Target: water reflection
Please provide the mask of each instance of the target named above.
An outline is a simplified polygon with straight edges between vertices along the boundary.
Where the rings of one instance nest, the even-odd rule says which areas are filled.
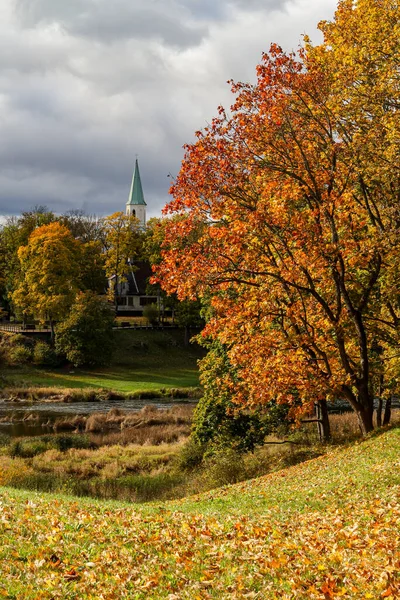
[[[106,413],[113,408],[117,408],[127,412],[138,412],[145,406],[153,406],[160,409],[168,409],[180,402],[189,403],[185,400],[175,399],[174,401],[158,399],[150,399],[142,400],[136,399],[134,400],[113,400],[101,402],[81,402],[73,403],[45,402],[39,403],[23,402],[13,403],[0,401],[0,432],[14,437],[38,436],[55,433],[54,424],[55,420],[73,415],[82,416],[87,416],[94,413]]]

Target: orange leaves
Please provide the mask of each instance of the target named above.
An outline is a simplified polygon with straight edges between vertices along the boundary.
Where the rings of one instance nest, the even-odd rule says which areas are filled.
[[[274,44],[257,68],[257,84],[231,83],[235,98],[230,118],[221,107],[218,116],[193,145],[187,145],[182,168],[171,190],[173,198],[165,211],[185,215],[178,228],[174,223],[167,229],[162,261],[155,271],[166,290],[177,292],[180,298],[201,295],[213,306],[213,317],[205,332],[228,346],[230,358],[246,388],[237,391],[237,400],[247,397],[249,403],[265,402],[272,398],[293,401],[293,388],[306,406],[312,398],[344,396],[355,406],[371,409],[372,396],[360,390],[372,389],[377,363],[373,350],[373,342],[391,339],[397,348],[396,324],[400,314],[400,304],[396,295],[399,279],[393,256],[398,245],[398,154],[399,122],[395,108],[399,101],[398,71],[400,35],[394,37],[390,31],[399,27],[399,7],[388,0],[351,2],[342,0],[333,23],[321,23],[325,41],[314,49],[307,38],[300,53],[286,55]]]
[[[319,600],[331,599],[362,600],[395,599],[399,597],[400,561],[398,542],[400,511],[397,485],[398,481],[399,429],[394,429],[387,434],[374,437],[363,443],[330,452],[325,456],[264,477],[171,503],[145,506],[98,502],[87,499],[77,502],[61,497],[56,501],[49,495],[34,494],[29,501],[25,492],[3,488],[0,499],[0,595],[30,600],[41,599],[76,597],[85,600],[96,598],[137,598],[141,600],[200,598],[247,598]],[[48,535],[57,536],[57,544],[49,546]],[[343,478],[344,474],[352,481],[350,486]]]

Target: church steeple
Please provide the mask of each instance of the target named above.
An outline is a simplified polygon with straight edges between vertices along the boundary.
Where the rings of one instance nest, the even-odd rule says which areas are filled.
[[[126,204],[126,215],[133,215],[137,217],[141,223],[142,227],[146,227],[146,204],[144,197],[140,174],[138,160],[136,157],[134,172],[128,200]]]

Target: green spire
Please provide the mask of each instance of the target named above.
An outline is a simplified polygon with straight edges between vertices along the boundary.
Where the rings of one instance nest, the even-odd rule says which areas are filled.
[[[145,203],[138,163],[138,159],[136,159],[135,166],[134,174],[133,175],[131,187],[128,200],[127,205],[142,205],[146,206],[146,201]]]

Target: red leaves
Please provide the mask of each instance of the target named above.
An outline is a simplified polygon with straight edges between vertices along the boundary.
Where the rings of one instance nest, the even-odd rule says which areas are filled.
[[[335,594],[336,586],[335,580],[332,578],[328,577],[324,583],[321,587],[321,591],[324,595],[324,597],[328,600],[335,598]]]
[[[397,97],[398,51],[387,21],[399,14],[387,0],[359,3],[341,2],[334,24],[322,26],[327,40],[316,49],[308,42],[299,55],[285,54],[274,44],[257,68],[257,84],[231,83],[235,98],[230,118],[220,107],[218,116],[194,145],[188,145],[179,175],[171,190],[173,198],[166,211],[186,214],[181,227],[167,227],[162,263],[157,267],[158,279],[168,292],[176,291],[180,298],[202,296],[213,305],[213,316],[206,333],[226,344],[244,389],[237,389],[237,401],[264,403],[272,398],[291,403],[293,388],[306,406],[319,397],[345,397],[353,403],[371,404],[371,397],[359,399],[360,389],[373,388],[376,364],[371,339],[397,346],[396,325],[400,312],[397,296],[398,262],[397,196],[398,192],[397,161],[398,120],[382,113],[382,97]],[[390,49],[387,66],[379,57],[385,46]],[[373,60],[372,70],[362,58],[367,51]],[[394,365],[388,353],[382,353],[379,360]],[[381,81],[379,91],[370,82]],[[369,378],[364,388],[357,383]]]
[[[64,579],[66,579],[68,581],[75,581],[79,579],[80,577],[80,576],[77,571],[73,568],[70,568],[64,575]]]

